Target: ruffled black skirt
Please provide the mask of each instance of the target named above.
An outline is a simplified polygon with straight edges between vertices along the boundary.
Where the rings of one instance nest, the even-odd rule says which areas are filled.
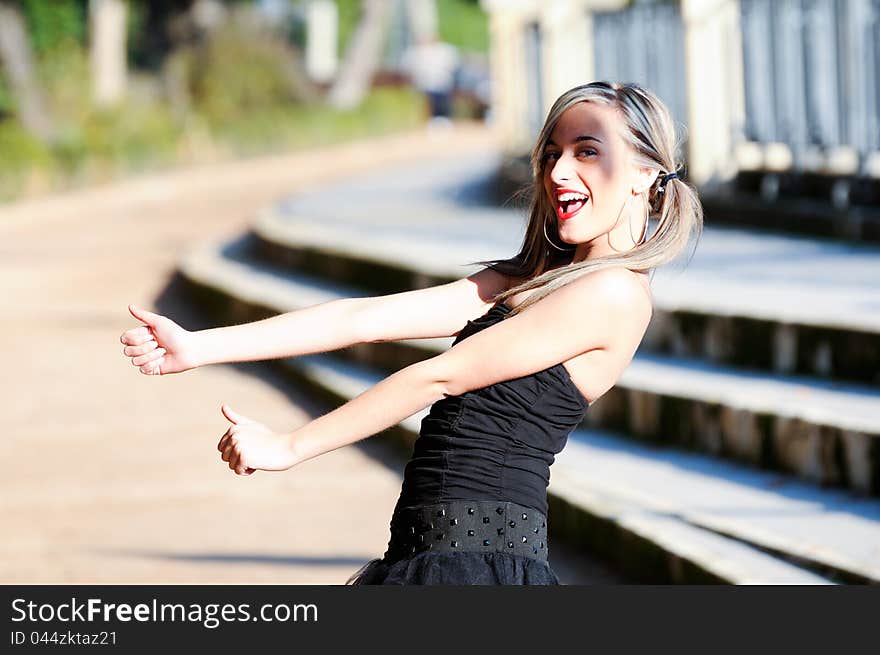
[[[428,551],[394,562],[388,562],[383,557],[369,561],[351,576],[345,583],[351,585],[557,585],[561,584],[549,563],[526,556],[494,552],[467,552],[449,553]]]
[[[561,584],[548,562],[548,551],[546,517],[535,509],[507,501],[483,500],[453,500],[444,502],[397,508],[392,518],[389,546],[383,557],[371,560],[350,576],[346,583],[352,585],[557,585]]]

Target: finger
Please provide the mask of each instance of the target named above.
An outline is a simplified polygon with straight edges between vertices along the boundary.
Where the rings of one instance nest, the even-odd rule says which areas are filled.
[[[228,430],[221,438],[217,446],[218,450],[222,452],[225,448],[229,441]]]
[[[148,346],[151,344],[156,344],[156,337],[151,333],[146,335],[134,338],[128,346]]]
[[[252,468],[247,468],[244,473],[246,475],[250,475],[256,471],[256,469]]]
[[[161,375],[161,366],[165,359],[164,357],[158,357],[160,358],[152,362],[146,364],[140,368],[141,372],[150,375]]]
[[[234,451],[232,446],[227,446],[223,451],[222,459],[225,461],[230,462],[232,461],[234,455]]]
[[[125,344],[135,345],[146,338],[150,338],[152,334],[148,326],[140,326],[140,327],[125,331],[121,336],[120,341]]]
[[[134,357],[130,362],[135,366],[142,366],[147,363],[159,358],[167,352],[164,348],[155,348],[155,341],[154,345],[149,347],[149,350],[147,350],[142,353],[134,353]]]
[[[128,356],[138,356],[146,354],[152,351],[158,347],[156,340],[151,338],[141,344],[125,346],[122,353]]]
[[[167,353],[165,348],[157,348],[143,355],[140,355],[132,359],[132,364],[136,366],[141,366],[150,362],[152,362],[160,358]]]
[[[232,409],[228,404],[225,403],[221,405],[221,411],[226,417],[229,420],[235,424],[251,423],[255,421]]]

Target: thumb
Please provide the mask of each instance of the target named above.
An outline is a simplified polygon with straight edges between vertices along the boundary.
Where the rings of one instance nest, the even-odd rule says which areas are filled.
[[[228,405],[224,403],[221,405],[221,409],[226,418],[232,422],[236,424],[240,424],[245,423],[252,422],[252,420],[239,413],[235,411]]]
[[[154,324],[159,315],[139,307],[133,304],[129,304],[128,308],[131,314],[136,318],[147,324]]]

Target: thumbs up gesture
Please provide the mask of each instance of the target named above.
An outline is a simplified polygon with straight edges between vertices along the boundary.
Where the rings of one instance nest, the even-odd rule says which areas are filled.
[[[131,358],[132,365],[139,367],[140,372],[146,375],[160,375],[182,372],[198,366],[195,334],[184,329],[167,317],[146,310],[131,304],[127,307],[132,316],[145,324],[126,331],[121,335],[120,340],[125,346],[122,353]]]
[[[218,449],[222,454],[222,460],[228,462],[229,468],[239,475],[250,475],[256,470],[279,471],[289,469],[298,462],[293,447],[292,435],[283,435],[276,433],[266,426],[235,411],[224,403],[220,409],[224,415],[232,424],[219,441]]]

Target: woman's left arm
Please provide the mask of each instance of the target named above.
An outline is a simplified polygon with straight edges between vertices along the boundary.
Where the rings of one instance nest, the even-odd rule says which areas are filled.
[[[428,359],[401,369],[334,410],[313,420],[292,432],[277,434],[264,425],[231,411],[224,404],[224,413],[233,424],[220,440],[218,448],[223,454],[222,458],[239,475],[248,475],[255,470],[285,470],[310,459],[376,434],[398,423],[444,397],[445,386],[433,375]]]
[[[427,361],[415,363],[394,373],[336,409],[315,419],[288,435],[298,463],[376,434],[398,423],[444,397],[444,388],[431,374]]]

